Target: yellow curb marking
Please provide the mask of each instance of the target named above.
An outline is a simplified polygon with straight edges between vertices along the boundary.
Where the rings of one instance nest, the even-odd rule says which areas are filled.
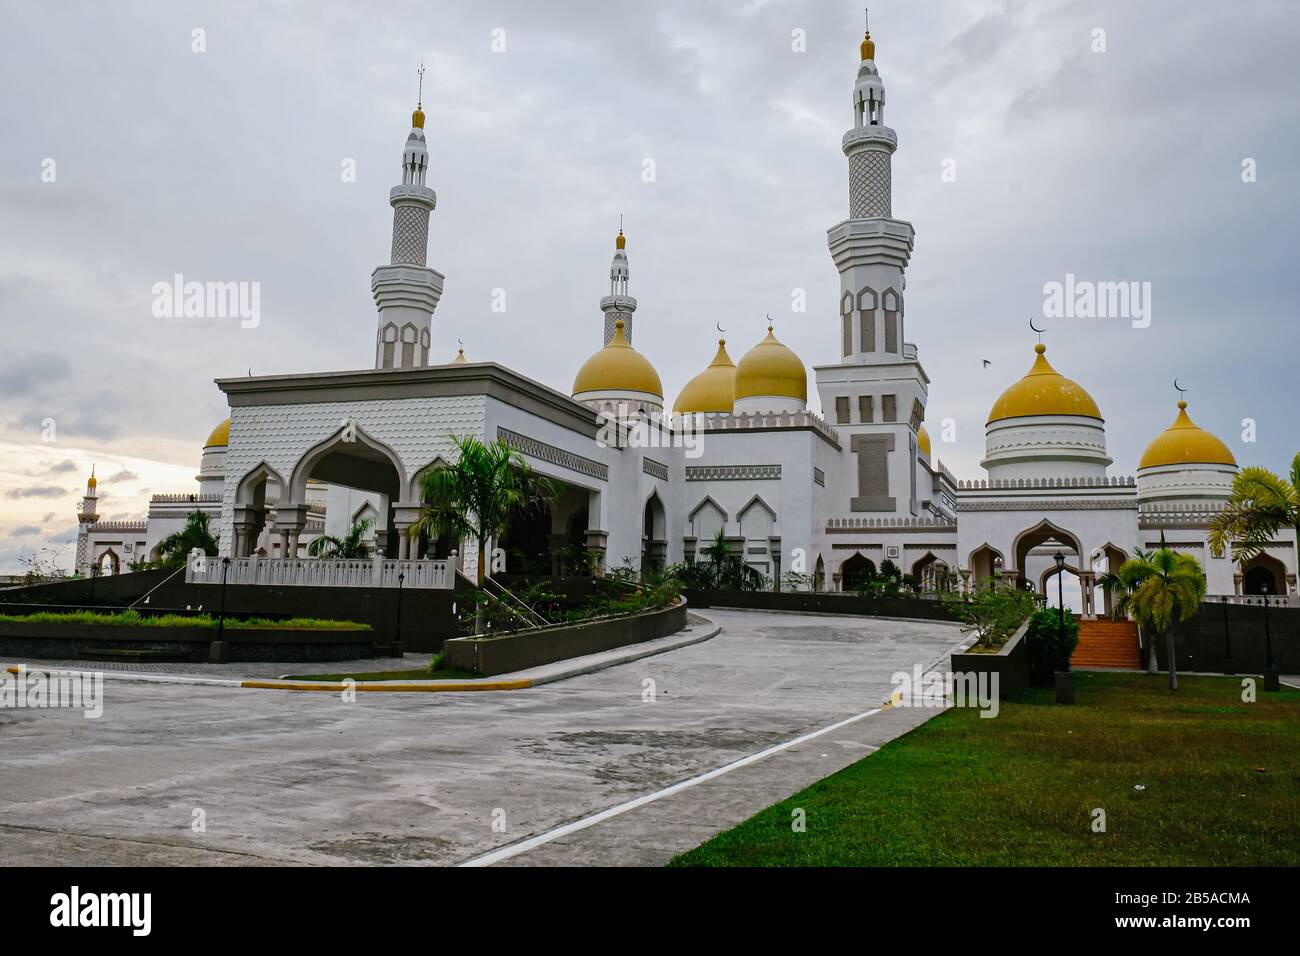
[[[340,693],[348,689],[371,692],[444,692],[499,691],[532,688],[532,680],[526,678],[506,681],[464,682],[451,681],[422,683],[398,682],[358,682],[348,685],[342,681],[328,682],[247,680],[240,683],[241,688],[285,690],[303,692],[321,692]]]

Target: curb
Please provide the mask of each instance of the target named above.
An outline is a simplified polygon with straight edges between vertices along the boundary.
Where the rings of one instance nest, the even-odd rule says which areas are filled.
[[[374,681],[354,682],[350,689],[369,692],[461,692],[521,690],[587,674],[703,642],[720,634],[721,627],[706,619],[701,633],[683,636],[679,634],[639,644],[555,663],[531,670],[478,679],[413,681]],[[129,682],[191,685],[299,692],[340,693],[346,689],[344,682],[319,682],[277,679],[204,678],[187,676],[103,671],[104,679]],[[60,676],[93,673],[89,671],[43,668],[38,663],[22,665],[27,670]],[[17,674],[19,665],[4,665],[4,671]]]
[[[862,621],[867,620],[896,621],[925,624],[949,625],[963,627],[963,622],[928,618],[903,617],[881,615],[855,614],[840,612],[789,610],[766,608],[754,608],[716,604],[699,610],[705,611],[712,610],[742,611],[752,613],[828,617],[850,619]]]

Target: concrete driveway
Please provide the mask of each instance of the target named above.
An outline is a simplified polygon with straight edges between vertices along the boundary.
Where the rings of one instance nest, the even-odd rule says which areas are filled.
[[[361,694],[350,704],[335,695],[107,681],[103,717],[84,720],[79,711],[0,709],[0,864],[453,864],[513,846],[483,862],[517,864],[659,864],[911,729],[936,711],[889,709],[834,727],[879,707],[889,697],[891,674],[940,659],[963,638],[951,625],[712,609],[706,613],[723,631],[710,641],[558,683],[509,693]],[[664,795],[665,789],[830,726],[825,732],[736,769]],[[618,808],[591,826],[590,817]]]

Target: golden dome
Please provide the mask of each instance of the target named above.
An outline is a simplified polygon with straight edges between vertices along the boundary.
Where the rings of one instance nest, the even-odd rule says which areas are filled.
[[[212,430],[204,446],[205,449],[211,447],[222,447],[229,445],[229,437],[231,425],[231,419],[227,418]]]
[[[88,491],[93,492],[97,486],[97,480],[94,473],[94,466],[92,466],[92,475],[88,478],[87,485]]]
[[[624,321],[620,319],[615,322],[615,331],[608,344],[589,358],[578,371],[572,390],[573,395],[597,391],[643,392],[662,399],[663,390],[659,375],[649,361],[632,347],[624,333]]]
[[[932,453],[931,439],[924,425],[918,426],[917,439],[918,448],[927,461],[931,461]]]
[[[717,353],[708,367],[695,376],[683,387],[676,400],[674,407],[674,413],[702,413],[715,412],[732,413],[734,403],[736,367],[726,351],[724,339],[719,339]]]
[[[868,30],[860,46],[861,60],[875,60],[875,45]]]
[[[773,396],[797,399],[802,402],[807,402],[807,373],[803,364],[793,351],[776,340],[769,324],[767,336],[744,355],[736,367],[734,399],[739,400],[745,398]]]
[[[463,347],[459,348],[457,356],[448,364],[467,364],[468,361],[464,353]]]
[[[421,108],[418,107],[412,114],[412,127],[414,128],[423,129],[425,124],[425,114]]]
[[[1174,422],[1148,445],[1141,458],[1138,468],[1185,464],[1221,464],[1235,467],[1237,463],[1232,453],[1221,440],[1193,423],[1186,412],[1187,401],[1178,401],[1179,412]]]
[[[626,242],[622,228],[620,228],[618,235],[616,238],[616,250],[624,250]]]
[[[1045,358],[1046,346],[1040,343],[1035,346],[1036,358],[1033,366],[1023,378],[1005,390],[992,407],[988,422],[1017,417],[1055,415],[1077,416],[1103,419],[1093,397],[1081,386],[1057,372]]]

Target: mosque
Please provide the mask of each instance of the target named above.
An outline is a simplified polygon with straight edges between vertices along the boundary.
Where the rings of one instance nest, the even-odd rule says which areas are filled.
[[[562,483],[545,514],[512,527],[498,543],[509,570],[557,570],[574,554],[604,570],[625,565],[642,569],[695,559],[718,538],[776,585],[846,590],[888,560],[925,587],[971,588],[995,578],[1046,590],[1061,551],[1085,614],[1100,612],[1099,574],[1160,541],[1196,557],[1207,572],[1209,594],[1296,593],[1295,536],[1288,531],[1244,568],[1210,552],[1209,523],[1228,497],[1238,465],[1227,445],[1195,424],[1184,401],[1147,447],[1132,478],[1111,474],[1103,413],[1087,390],[1055,369],[1043,344],[1035,345],[1027,373],[994,400],[988,415],[982,477],[959,479],[934,458],[925,423],[929,379],[907,332],[905,271],[914,245],[913,226],[892,214],[891,166],[898,135],[885,123],[886,93],[868,32],[852,92],[853,124],[842,139],[848,166],[848,216],[828,229],[828,246],[840,283],[838,326],[826,316],[828,340],[838,327],[838,355],[812,369],[824,417],[808,410],[808,368],[770,329],[734,362],[724,341],[668,407],[656,367],[633,343],[637,301],[631,294],[626,236],[616,238],[599,348],[581,365],[567,393],[492,362],[468,361],[463,350],[449,363],[431,364],[431,326],[445,277],[428,265],[427,234],[437,195],[429,185],[424,112],[417,106],[402,154],[400,183],[389,191],[393,217],[390,261],[372,272],[371,287],[378,314],[372,369],[217,379],[231,413],[206,439],[194,493],[155,496],[143,522],[99,522],[93,474],[80,510],[76,568],[83,573],[156,557],[159,543],[197,509],[209,514],[223,554],[239,560],[305,564],[307,545],[322,532],[341,536],[359,518],[373,519],[373,544],[395,563],[449,561],[472,575],[477,543],[413,539],[405,533],[419,515],[421,476],[455,458],[454,435],[506,441],[533,469]],[[648,424],[659,441],[636,441]]]

